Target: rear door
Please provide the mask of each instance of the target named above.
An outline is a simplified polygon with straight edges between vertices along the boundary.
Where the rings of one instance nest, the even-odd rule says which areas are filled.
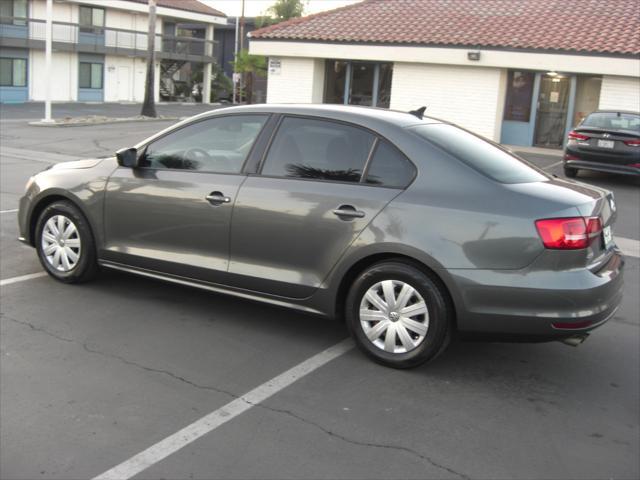
[[[401,190],[384,186],[374,178],[368,184],[365,174],[382,142],[371,132],[358,126],[315,118],[288,116],[283,119],[267,152],[259,173],[248,177],[241,188],[235,205],[231,233],[230,281],[238,286],[256,291],[293,298],[305,298],[316,290],[347,248],[373,219]]]
[[[242,171],[244,162],[267,119],[267,115],[244,114],[219,116],[185,126],[153,141],[146,147],[139,169],[119,167],[109,179],[106,191],[105,208],[105,250],[102,254],[103,259],[133,266],[208,281],[223,281],[228,267],[229,251],[229,229],[233,206],[239,187],[246,177]]]

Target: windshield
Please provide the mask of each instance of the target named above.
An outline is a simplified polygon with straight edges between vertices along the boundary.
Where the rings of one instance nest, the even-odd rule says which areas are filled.
[[[436,145],[481,173],[499,182],[507,184],[537,182],[549,179],[523,160],[497,147],[485,140],[464,130],[448,124],[431,124],[417,126],[409,129],[421,137]]]
[[[606,112],[596,112],[588,115],[582,122],[581,126],[605,129],[619,129],[630,130],[640,132],[640,115],[628,113]]]

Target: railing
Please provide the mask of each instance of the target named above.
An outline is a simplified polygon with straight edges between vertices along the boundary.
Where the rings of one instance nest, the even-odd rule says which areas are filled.
[[[138,31],[107,27],[100,27],[82,26],[78,24],[54,21],[52,26],[53,34],[52,41],[55,42],[81,46],[81,51],[92,51],[101,52],[106,48],[112,50],[125,50],[128,55],[133,51],[137,55],[145,55],[147,50],[147,33]],[[214,57],[215,41],[193,37],[185,37],[156,34],[155,43],[155,52],[186,56]],[[41,41],[46,41],[46,20],[12,17],[0,17],[0,38],[11,38]]]

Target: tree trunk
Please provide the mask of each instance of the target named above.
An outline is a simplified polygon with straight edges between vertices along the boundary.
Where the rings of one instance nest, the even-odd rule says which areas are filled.
[[[148,0],[149,10],[148,40],[147,61],[147,66],[144,102],[142,106],[141,115],[149,117],[157,117],[155,106],[155,46],[156,14],[156,0]]]

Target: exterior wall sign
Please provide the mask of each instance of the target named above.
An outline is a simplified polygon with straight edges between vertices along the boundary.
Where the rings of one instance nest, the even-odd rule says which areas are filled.
[[[280,75],[281,73],[281,60],[276,58],[270,58],[269,61],[269,74],[272,75]]]

